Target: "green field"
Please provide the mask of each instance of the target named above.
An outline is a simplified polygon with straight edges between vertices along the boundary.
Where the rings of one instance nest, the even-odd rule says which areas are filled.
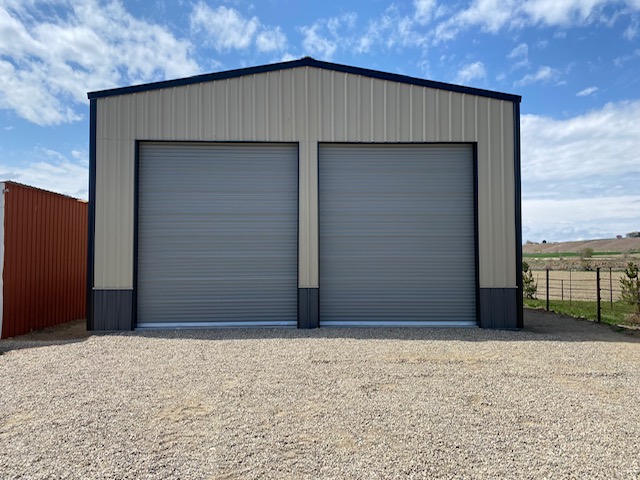
[[[593,301],[575,301],[549,300],[550,310],[554,312],[567,315],[578,318],[582,318],[594,321],[597,321],[597,302]],[[608,302],[603,301],[601,304],[601,322],[614,325],[621,324],[628,324],[633,323],[629,318],[633,313],[633,307],[630,305],[621,301],[614,301],[613,306]],[[542,299],[524,299],[524,306],[528,308],[540,308],[544,309],[546,305],[546,300]]]
[[[523,258],[561,258],[578,257],[582,257],[583,254],[575,252],[547,252],[543,253],[523,253]],[[600,256],[611,256],[622,255],[622,252],[610,251],[612,252],[594,252],[590,255],[593,257]]]

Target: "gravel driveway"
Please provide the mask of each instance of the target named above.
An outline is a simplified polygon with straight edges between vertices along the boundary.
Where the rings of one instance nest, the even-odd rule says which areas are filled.
[[[640,339],[601,326],[544,313],[526,311],[527,331],[519,332],[449,329],[352,329],[175,331],[98,335],[60,340],[36,336],[0,342],[0,415],[0,478],[148,478],[159,479],[312,478],[640,478]]]

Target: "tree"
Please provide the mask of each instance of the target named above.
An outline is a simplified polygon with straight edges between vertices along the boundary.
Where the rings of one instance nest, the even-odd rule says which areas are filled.
[[[625,278],[620,278],[621,288],[621,294],[623,301],[627,302],[628,304],[633,305],[636,313],[640,315],[640,287],[639,268],[634,262],[629,262],[626,269],[624,270]]]
[[[640,238],[640,231],[634,231],[626,234],[626,237],[629,238]]]
[[[593,248],[587,247],[586,247],[580,250],[580,258],[590,258],[592,257],[594,252]]]
[[[536,282],[534,280],[532,271],[531,271],[528,263],[523,261],[522,264],[522,275],[523,291],[523,295],[525,298],[532,299],[536,298],[537,288]]]
[[[594,251],[591,247],[587,247],[582,249],[581,249],[579,253],[580,257],[580,263],[582,268],[587,271],[592,270],[588,260],[589,259],[593,256]]]

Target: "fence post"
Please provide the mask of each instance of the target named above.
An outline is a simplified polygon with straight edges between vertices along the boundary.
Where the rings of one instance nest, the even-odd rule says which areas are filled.
[[[613,302],[612,283],[612,267],[609,267],[610,293],[610,304],[612,311],[613,309]]]
[[[549,311],[549,270],[547,267],[546,272],[546,311]]]
[[[600,268],[599,266],[596,270],[596,278],[597,300],[597,322],[601,322],[601,305],[600,284]]]
[[[569,273],[569,304],[571,307],[572,303],[572,271],[570,268]]]
[[[561,300],[564,301],[564,279],[561,279]]]

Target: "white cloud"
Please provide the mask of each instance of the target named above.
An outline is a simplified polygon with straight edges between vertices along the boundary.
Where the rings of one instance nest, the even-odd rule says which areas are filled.
[[[503,29],[516,29],[529,26],[564,27],[585,25],[600,21],[610,26],[612,24],[604,11],[607,6],[619,7],[621,0],[473,0],[467,7],[460,10],[445,20],[436,25],[434,32],[434,39],[435,43],[454,39],[460,32],[472,27],[478,27],[485,32],[496,33]],[[627,7],[629,11],[640,10],[637,0],[627,0]]]
[[[513,48],[511,52],[507,55],[509,59],[515,59],[517,60],[528,57],[528,50],[529,52],[528,45],[525,43],[521,43],[514,48]]]
[[[637,229],[640,224],[640,196],[637,192],[637,184],[640,180],[638,165],[638,153],[640,149],[640,101],[608,104],[604,107],[576,117],[560,120],[534,115],[523,115],[521,123],[522,145],[523,231],[524,238],[555,240],[604,237]]]
[[[415,10],[415,15],[416,21],[422,25],[429,23],[433,17],[436,11],[437,4],[436,0],[414,0],[413,2]]]
[[[211,8],[206,3],[201,2],[195,5],[190,18],[192,28],[196,31],[202,31],[207,35],[206,42],[214,47],[217,51],[225,51],[233,49],[246,49],[251,45],[260,25],[258,17],[246,18],[234,8],[222,6],[215,8]]]
[[[580,91],[575,95],[579,96],[588,96],[598,91],[598,87],[592,86],[590,87],[588,87]]]
[[[623,234],[635,230],[640,223],[640,195],[623,195],[589,198],[548,200],[542,199],[524,199],[522,204],[523,234],[524,239],[555,241],[561,241],[600,238],[611,238],[618,234]]]
[[[262,31],[256,38],[256,47],[261,52],[281,51],[286,48],[287,42],[286,36],[278,26],[274,29]]]
[[[283,62],[295,60],[299,57],[297,57],[289,52],[285,52],[278,60],[279,62]]]
[[[512,12],[517,10],[517,2],[514,0],[474,0],[471,4],[468,9],[461,11],[455,18],[464,25],[479,25],[483,30],[495,33],[508,23],[511,18]]]
[[[473,63],[465,65],[458,73],[455,82],[464,84],[473,80],[480,79],[484,79],[486,76],[486,70],[484,64],[480,61],[478,61]]]
[[[42,64],[42,70],[38,70],[38,62],[29,60],[23,62],[22,67],[17,68],[8,61],[0,60],[0,107],[14,110],[18,116],[40,125],[48,125],[64,123],[79,120],[83,117],[65,103],[69,98],[77,103],[84,101],[68,90],[60,92],[60,87],[53,85],[57,79],[50,79],[46,70],[47,66]]]
[[[548,66],[541,66],[535,73],[526,75],[520,80],[514,83],[517,86],[523,86],[534,83],[545,82],[549,81],[557,77],[559,72],[555,69]]]
[[[213,8],[201,1],[194,6],[190,16],[191,29],[193,34],[202,36],[203,43],[212,47],[219,53],[226,53],[232,50],[248,50],[254,46],[258,52],[264,53],[277,51],[282,52],[287,46],[287,37],[279,26],[273,27],[265,25],[255,16],[249,17],[232,7],[220,6]]]
[[[582,176],[621,174],[638,171],[638,152],[640,152],[640,101],[633,102],[609,103],[601,109],[592,111],[586,114],[564,120],[557,120],[547,117],[532,115],[523,115],[521,123],[523,159],[523,175],[530,180],[564,180]]]
[[[0,38],[11,39],[0,44],[0,108],[11,109],[19,116],[38,125],[52,125],[76,121],[83,117],[77,108],[86,104],[86,92],[127,84],[179,77],[198,73],[199,67],[190,57],[192,46],[188,41],[178,39],[164,27],[139,20],[130,15],[117,0],[101,3],[97,0],[33,0],[29,2],[3,2],[0,6]],[[58,17],[48,14],[44,11],[52,6],[60,10]]]
[[[356,26],[357,16],[353,11],[339,16],[325,19],[319,19],[311,25],[298,28],[303,35],[303,41],[302,45],[305,53],[320,59],[331,60],[339,47],[345,49],[350,49],[354,43],[353,30]]]
[[[640,22],[637,16],[636,18],[633,18],[630,24],[627,28],[623,33],[623,37],[630,41],[632,41],[636,38],[638,34],[638,30],[640,26]]]
[[[301,27],[301,31],[304,36],[303,43],[303,47],[305,52],[320,59],[331,60],[338,47],[338,42],[334,39],[322,35],[319,31],[322,27],[317,23],[310,26]]]
[[[356,51],[360,53],[370,52],[375,46],[381,46],[387,49],[401,47],[420,47],[425,45],[428,40],[428,34],[422,31],[417,27],[425,20],[420,16],[425,14],[426,10],[417,10],[420,8],[426,8],[426,6],[421,6],[420,2],[415,2],[416,10],[415,15],[406,15],[402,13],[398,7],[394,4],[387,8],[383,14],[378,18],[370,21],[365,32],[359,39],[356,46]]]
[[[378,17],[370,21],[366,30],[355,45],[356,53],[370,53],[375,46],[394,47],[424,47],[430,43],[435,45],[455,38],[460,32],[473,28],[494,34],[506,29],[515,30],[530,26],[561,27],[583,26],[598,22],[610,27],[615,24],[614,19],[621,15],[630,15],[634,9],[640,10],[629,0],[626,10],[605,14],[605,7],[620,5],[620,0],[473,0],[464,7],[458,10],[446,4],[438,4],[437,0],[413,0],[413,10],[408,12],[404,3],[394,2]],[[317,23],[303,28],[309,39],[319,52],[334,54],[342,45],[333,37],[321,34],[320,25]],[[527,52],[514,52],[521,55],[516,67],[528,65]],[[633,28],[629,27],[627,35],[633,35]],[[555,35],[567,35],[561,31]],[[351,41],[344,47],[349,49]]]
[[[11,180],[21,183],[83,199],[88,199],[88,159],[78,151],[73,151],[72,155],[76,160],[70,160],[64,155],[56,151],[47,149],[37,149],[32,153],[35,157],[33,161],[22,166],[11,166],[0,164],[0,179],[5,180]]]
[[[630,54],[617,57],[613,60],[614,65],[617,67],[621,67],[627,62],[636,58],[640,57],[640,49],[634,51],[634,52]]]
[[[479,26],[482,30],[495,33],[508,24],[517,9],[517,5],[515,0],[474,0],[467,9],[461,10],[446,20],[437,25],[434,32],[436,44],[442,41],[450,40],[456,37],[458,33],[472,26]]]
[[[612,2],[609,0],[534,0],[523,3],[522,12],[527,15],[530,22],[534,24],[539,24],[551,26],[562,26],[574,24],[583,24],[588,23],[596,19],[605,5],[618,2]]]
[[[528,56],[529,48],[526,43],[521,43],[514,47],[511,51],[507,56],[507,58],[514,61],[512,66],[512,70],[528,66],[529,62]]]
[[[78,150],[72,150],[71,153],[72,157],[82,162],[87,165],[88,165],[88,156],[86,152]]]
[[[348,12],[336,17],[332,17],[327,20],[327,24],[328,28],[333,35],[339,35],[339,31],[343,26],[349,29],[353,29],[356,25],[357,19],[357,14],[354,12]]]

